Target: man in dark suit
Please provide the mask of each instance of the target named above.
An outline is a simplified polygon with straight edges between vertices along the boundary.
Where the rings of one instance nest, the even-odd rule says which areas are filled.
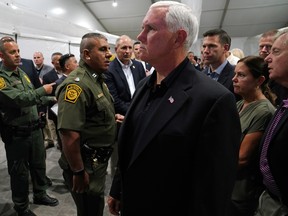
[[[266,188],[260,197],[258,209],[255,216],[272,216],[270,215],[281,216],[288,215],[288,174],[287,170],[288,158],[288,147],[287,143],[288,137],[288,101],[286,97],[286,100],[282,101],[265,131],[262,142],[260,161],[260,168],[263,179],[263,183]],[[277,34],[270,53],[265,59],[268,64],[270,78],[282,86],[288,89],[288,31],[283,30]]]
[[[261,36],[259,40],[259,56],[263,58],[264,59],[270,54],[271,50],[275,35],[279,32],[278,31],[277,29],[273,29],[263,33]],[[273,80],[270,79],[268,85],[269,83],[269,86],[272,91],[277,97],[275,102],[277,107],[281,104],[283,99],[287,98],[288,94],[288,89]]]
[[[119,132],[118,140],[119,154],[118,169],[115,174],[108,199],[109,210],[114,215],[134,215],[141,216],[154,215],[227,216],[230,203],[230,198],[236,176],[240,138],[240,124],[234,96],[231,92],[218,83],[196,70],[187,58],[187,53],[197,35],[198,23],[190,7],[175,1],[160,1],[151,5],[143,21],[142,30],[138,37],[141,42],[141,59],[148,62],[156,68],[155,72],[140,82]],[[169,19],[172,15],[173,19]]]
[[[226,58],[226,53],[229,52],[230,47],[231,43],[231,39],[229,35],[224,30],[220,29],[213,29],[208,31],[203,34],[203,41],[202,45],[203,57],[204,64],[209,65],[203,72],[214,80],[218,82],[234,93],[232,78],[234,77],[234,70],[235,66],[231,65]],[[235,94],[236,100],[240,100],[240,96],[236,95]]]
[[[62,77],[61,77],[54,82],[57,83],[53,86],[53,90],[52,94],[55,95],[56,88],[63,82],[72,71],[78,67],[78,64],[77,59],[76,59],[74,54],[67,53],[67,54],[62,55],[59,60],[59,64],[61,68],[62,72]]]
[[[133,47],[134,59],[142,63],[143,66],[146,73],[146,76],[151,75],[153,73],[154,69],[154,67],[147,62],[142,61],[140,58],[140,43],[141,45],[140,41],[136,41],[135,43],[134,41]]]
[[[54,67],[54,68],[47,73],[43,76],[43,84],[47,84],[55,82],[55,81],[61,77],[62,77],[62,70],[60,65],[59,60],[62,55],[62,53],[58,52],[54,52],[51,57],[52,63]]]
[[[51,106],[50,106],[46,108],[47,115],[48,117],[47,122],[47,126],[44,131],[45,139],[45,145],[49,147],[53,147],[54,145],[59,146],[59,143],[60,137],[56,127],[57,123],[57,119],[51,109],[50,110]],[[59,60],[62,55],[62,53],[58,52],[56,52],[51,55],[51,60],[54,67],[54,68],[47,73],[43,76],[43,84],[48,84],[53,83],[57,80],[62,77],[62,70],[60,65]],[[55,97],[55,87],[53,91],[50,95]]]
[[[125,115],[130,104],[136,87],[140,80],[147,76],[141,62],[135,60],[131,60],[133,49],[132,50],[133,43],[131,39],[125,35],[121,35],[117,40],[115,46],[116,58],[110,63],[108,71],[105,73],[106,79],[105,80],[110,92],[114,98],[115,112],[120,114]]]
[[[116,41],[115,47],[116,57],[110,64],[107,72],[105,73],[106,79],[105,81],[112,96],[113,96],[114,100],[115,113],[125,115],[129,107],[135,90],[140,80],[146,77],[146,73],[142,63],[136,60],[131,59],[133,51],[133,43],[130,37],[126,35],[121,35]],[[111,175],[114,175],[116,165],[118,160],[117,153],[117,142],[113,145],[114,149],[110,162],[111,170]],[[118,124],[118,128],[121,126]]]

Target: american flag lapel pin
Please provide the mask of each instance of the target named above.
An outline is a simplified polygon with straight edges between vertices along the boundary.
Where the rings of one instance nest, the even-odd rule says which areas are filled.
[[[174,99],[171,95],[168,99],[171,104],[174,103]]]

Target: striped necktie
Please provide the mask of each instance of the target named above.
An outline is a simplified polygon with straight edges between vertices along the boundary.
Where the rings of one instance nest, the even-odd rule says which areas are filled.
[[[275,130],[275,129],[279,122],[282,116],[284,115],[285,111],[288,107],[288,100],[284,100],[283,102],[284,102],[275,115],[269,128],[265,138],[264,141],[261,153],[260,160],[260,168],[263,178],[263,184],[267,187],[268,191],[277,196],[280,197],[280,193],[274,178],[271,172],[268,162],[267,157],[267,153],[270,142]]]

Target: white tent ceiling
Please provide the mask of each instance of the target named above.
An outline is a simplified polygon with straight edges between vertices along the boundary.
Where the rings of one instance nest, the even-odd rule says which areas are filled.
[[[126,34],[135,40],[140,30],[142,21],[149,7],[156,0],[115,0],[119,3],[117,7],[112,6],[113,0],[10,0],[0,0],[0,32],[10,31],[10,33],[15,32],[21,35],[30,34],[60,39],[78,40],[85,32],[97,30],[110,33],[112,43],[117,35]],[[288,8],[288,0],[202,0],[177,0],[187,4],[194,8],[197,13],[199,13],[200,21],[199,38],[207,30],[214,28],[222,28],[227,31],[231,37],[248,37],[257,35],[270,29],[286,27],[288,23],[288,18],[287,14]],[[62,9],[62,13],[56,14],[51,12],[57,8]],[[11,6],[17,6],[16,10],[11,9]],[[197,7],[195,3],[199,2]]]
[[[231,37],[245,37],[253,36],[274,28],[281,28],[287,26],[288,22],[288,17],[287,13],[288,9],[288,0],[207,0],[203,0],[200,21],[199,38],[206,31],[215,28],[222,28],[228,32]],[[111,5],[113,0],[82,0],[94,15],[105,28],[109,32],[116,35],[127,34],[135,39],[140,30],[141,23],[148,8],[155,0],[115,0],[118,2],[118,6],[114,9]],[[195,0],[180,1],[184,2],[193,7],[195,3]]]

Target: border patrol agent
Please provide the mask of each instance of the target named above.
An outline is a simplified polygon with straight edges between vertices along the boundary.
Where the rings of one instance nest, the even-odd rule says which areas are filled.
[[[14,208],[17,212],[19,216],[24,216],[35,215],[29,208],[29,170],[33,186],[34,203],[39,204],[53,206],[58,205],[58,200],[47,195],[46,191],[47,187],[46,176],[45,151],[43,143],[43,137],[41,129],[42,123],[39,119],[37,105],[42,105],[54,102],[56,98],[44,96],[52,92],[53,84],[45,85],[35,90],[28,76],[18,67],[20,63],[20,57],[18,45],[11,37],[4,37],[0,39],[0,56],[2,60],[2,64],[0,68],[0,95],[1,127],[1,136],[5,146],[9,174],[11,179],[12,199],[14,203]]]
[[[105,36],[97,33],[88,33],[82,37],[80,47],[81,59],[79,63],[79,67],[72,71],[69,75],[57,89],[56,94],[58,101],[58,128],[60,131],[62,142],[62,154],[59,163],[63,171],[63,176],[71,192],[73,198],[77,207],[77,216],[102,216],[104,207],[104,196],[106,173],[109,159],[112,153],[112,146],[116,138],[116,126],[114,106],[112,98],[106,85],[103,81],[103,74],[108,68],[111,54],[109,45]]]

